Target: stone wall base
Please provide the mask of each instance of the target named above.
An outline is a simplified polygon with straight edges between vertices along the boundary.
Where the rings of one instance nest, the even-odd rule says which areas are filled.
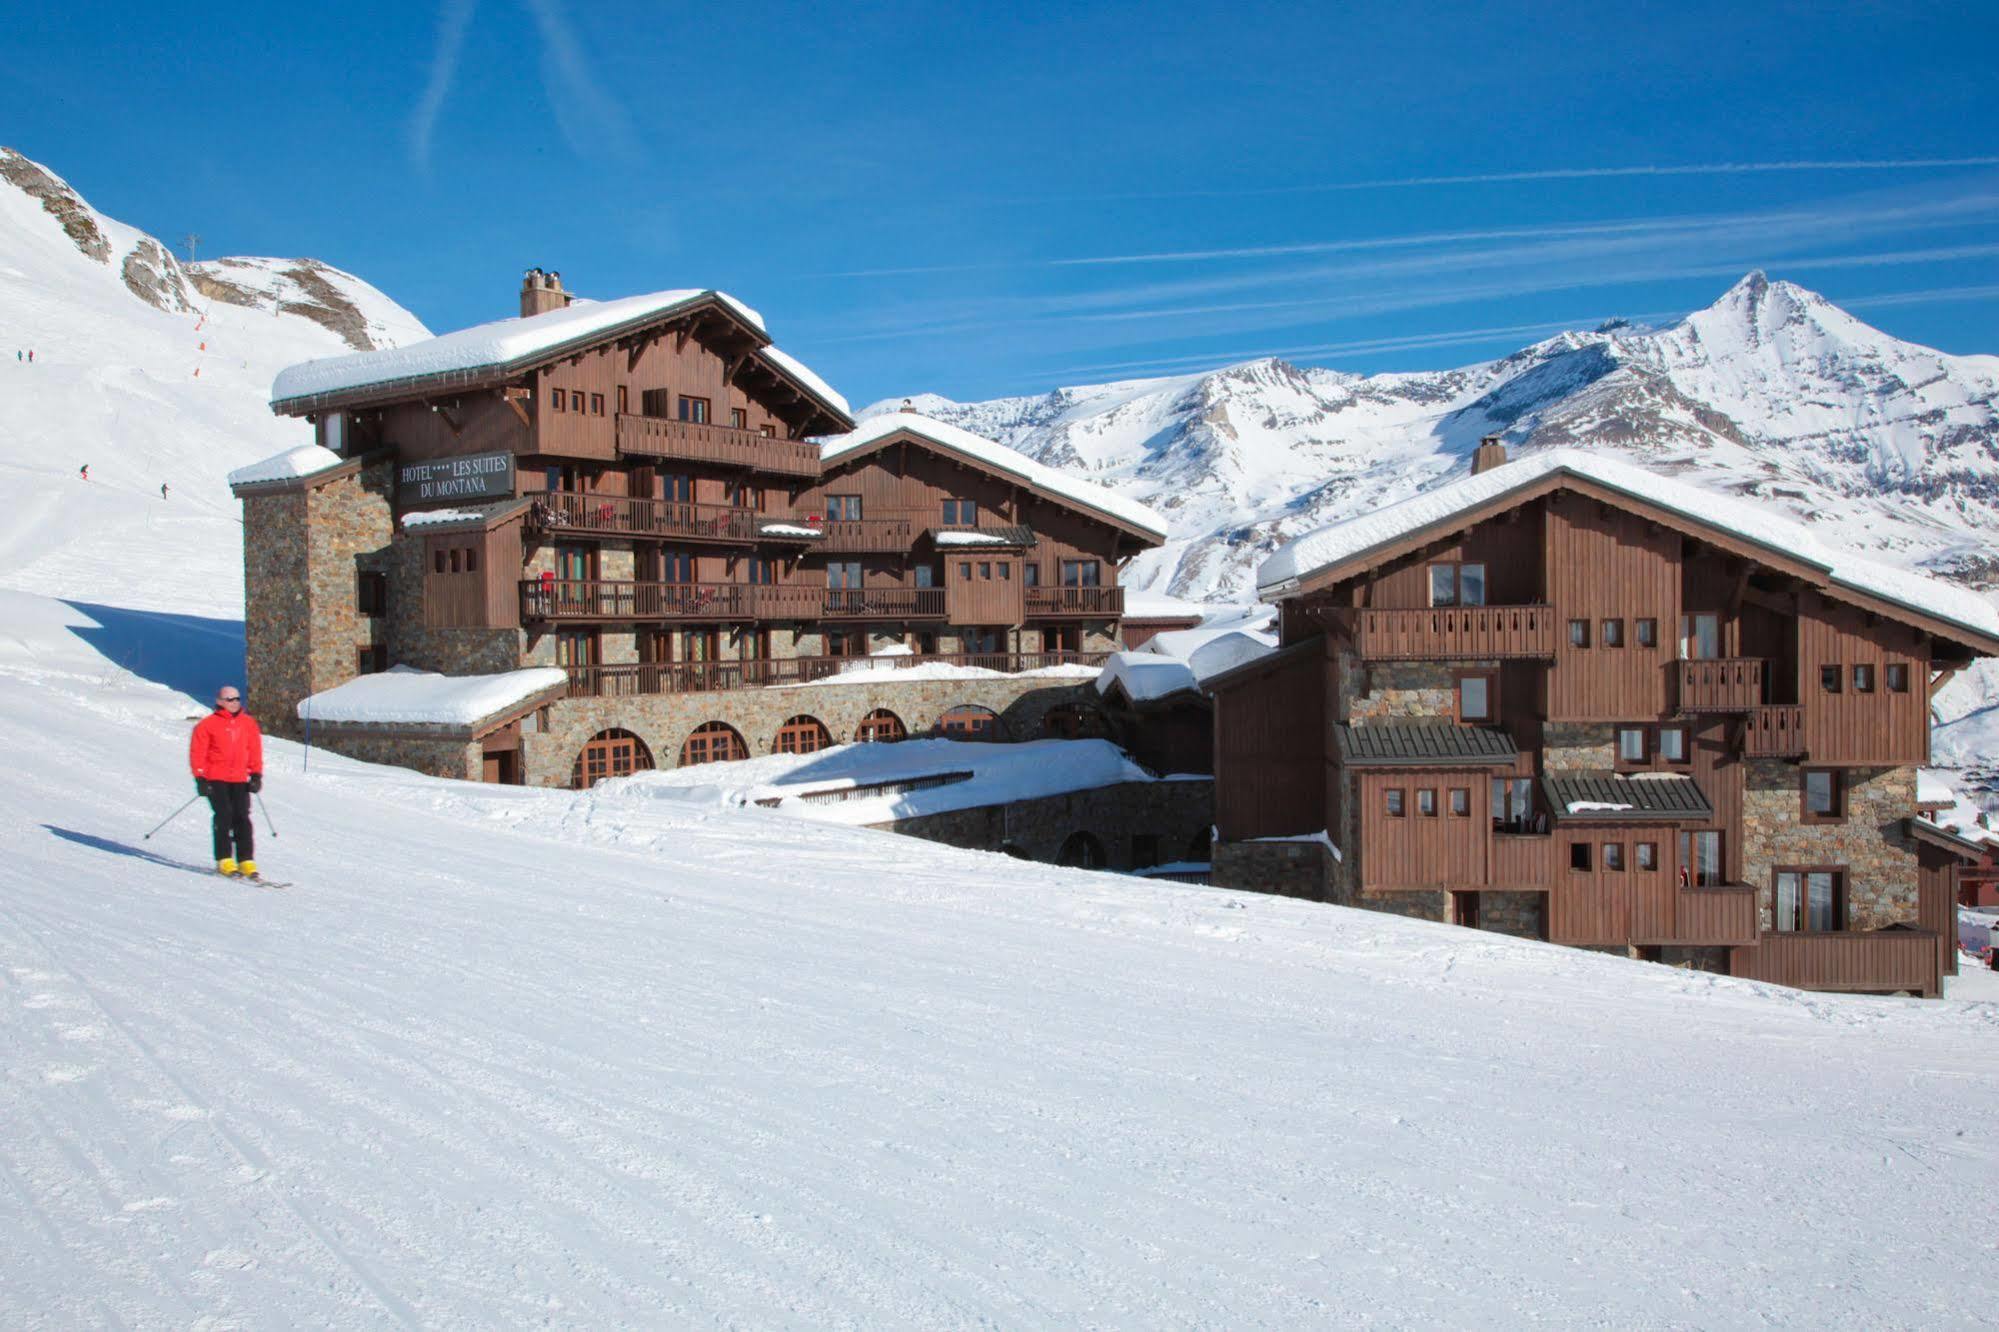
[[[1240,841],[1215,843],[1211,852],[1211,883],[1218,886],[1263,892],[1318,901],[1331,900],[1332,856],[1319,841],[1294,842]]]
[[[1086,846],[1093,846],[1105,869],[1132,870],[1185,859],[1204,841],[1213,817],[1213,783],[1209,780],[1155,782],[1129,782],[1058,795],[902,819],[875,826],[904,835],[969,849],[1003,850],[1026,859],[1048,863],[1075,863]]]

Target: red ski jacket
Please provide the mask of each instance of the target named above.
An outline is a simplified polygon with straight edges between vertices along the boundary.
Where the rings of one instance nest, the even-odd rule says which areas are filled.
[[[250,774],[262,772],[261,732],[255,720],[244,711],[231,715],[219,707],[195,727],[190,742],[190,765],[194,777],[229,783],[247,782]]]

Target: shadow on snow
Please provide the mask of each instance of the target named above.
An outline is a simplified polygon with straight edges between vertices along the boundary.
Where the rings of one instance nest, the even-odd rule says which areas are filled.
[[[241,684],[244,671],[244,621],[132,609],[71,600],[65,603],[92,619],[94,626],[74,626],[71,631],[110,661],[136,675],[187,695],[205,705],[223,683]]]

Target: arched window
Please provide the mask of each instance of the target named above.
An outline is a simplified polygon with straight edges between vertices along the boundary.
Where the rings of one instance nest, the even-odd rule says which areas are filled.
[[[907,730],[899,716],[887,709],[876,709],[863,718],[857,728],[855,738],[857,743],[882,743],[899,741],[907,738]]]
[[[1077,831],[1069,836],[1062,845],[1057,862],[1064,866],[1098,869],[1103,868],[1107,863],[1104,846],[1098,838],[1086,831]]]
[[[1111,733],[1108,720],[1100,710],[1083,704],[1065,704],[1051,709],[1044,717],[1042,725],[1043,735],[1052,738],[1074,739],[1093,738],[1098,739],[1109,738]]]
[[[831,746],[832,740],[828,729],[815,717],[801,714],[788,718],[778,730],[774,743],[773,753],[810,754]]]
[[[748,758],[748,749],[740,733],[724,722],[712,721],[702,725],[689,735],[682,748],[680,762],[682,767],[714,762],[742,760]]]
[[[653,770],[654,764],[649,749],[639,737],[625,730],[611,729],[597,734],[584,745],[575,762],[572,772],[572,788],[586,789],[609,777],[627,776],[635,772]]]
[[[977,705],[960,705],[945,712],[938,722],[937,733],[943,737],[955,740],[991,741],[1000,739],[999,716],[991,710]]]

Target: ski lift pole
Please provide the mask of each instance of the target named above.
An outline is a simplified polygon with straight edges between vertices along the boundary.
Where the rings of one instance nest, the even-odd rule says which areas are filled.
[[[148,840],[176,819],[189,807],[204,797],[197,794],[176,810],[152,830],[145,834],[142,840]]]

